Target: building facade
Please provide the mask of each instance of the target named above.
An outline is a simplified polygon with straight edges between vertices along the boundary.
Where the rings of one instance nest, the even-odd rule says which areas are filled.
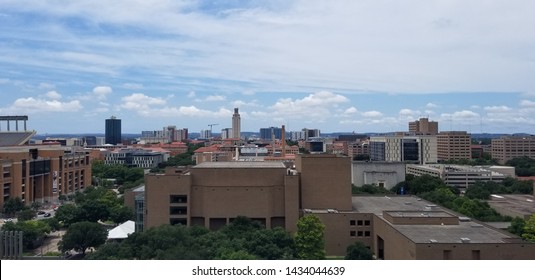
[[[437,163],[437,137],[432,135],[404,136],[384,136],[370,137],[370,160],[375,161],[398,162],[417,163],[421,164],[432,163]]]
[[[438,122],[434,121],[429,121],[429,119],[427,118],[420,118],[420,119],[413,122],[409,122],[409,132],[413,134],[422,135],[434,135],[438,134]]]
[[[20,197],[27,206],[34,202],[39,202],[43,203],[57,201],[60,194],[70,194],[84,189],[91,184],[91,160],[88,152],[75,151],[57,146],[26,146],[24,147],[12,147],[0,149],[0,159],[2,170],[0,177],[0,184],[3,188],[3,194],[0,200],[0,206],[3,206],[4,201],[10,198]]]
[[[444,131],[437,134],[437,155],[439,161],[455,160],[466,159],[472,159],[471,150],[471,135],[464,131]]]
[[[499,163],[504,164],[509,160],[515,158],[524,157],[535,158],[535,136],[531,135],[532,136],[504,136],[497,139],[491,139],[491,150],[492,158],[498,160]]]
[[[122,137],[121,126],[121,119],[117,119],[114,115],[110,119],[106,119],[105,122],[105,140],[106,144],[117,145],[117,144],[121,144]]]

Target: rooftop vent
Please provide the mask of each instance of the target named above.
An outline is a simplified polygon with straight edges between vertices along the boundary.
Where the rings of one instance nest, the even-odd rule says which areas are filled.
[[[462,241],[460,242],[465,243],[470,243],[471,242],[470,238],[463,237],[459,239]]]

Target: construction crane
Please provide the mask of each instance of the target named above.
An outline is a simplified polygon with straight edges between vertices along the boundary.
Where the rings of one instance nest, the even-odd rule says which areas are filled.
[[[209,128],[210,126],[210,131],[212,131],[212,127],[220,124],[208,124]]]

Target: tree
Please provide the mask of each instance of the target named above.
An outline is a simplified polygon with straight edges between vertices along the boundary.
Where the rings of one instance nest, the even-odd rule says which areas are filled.
[[[347,247],[345,259],[348,260],[372,260],[373,258],[373,254],[370,249],[365,246],[362,242],[357,241],[353,244]]]
[[[101,245],[104,244],[107,238],[107,231],[104,227],[97,223],[89,222],[85,221],[72,224],[67,230],[61,241],[59,242],[58,247],[62,252],[66,252],[72,250],[79,252],[85,257],[86,250],[91,247],[97,248]]]
[[[129,208],[125,206],[115,206],[110,209],[109,214],[110,219],[115,223],[118,224],[125,222],[134,218],[134,214],[132,210]]]
[[[28,208],[21,211],[17,214],[17,217],[19,221],[25,221],[32,220],[36,215],[36,211],[32,209]]]
[[[524,232],[524,228],[526,223],[525,220],[519,217],[515,217],[511,222],[511,224],[507,229],[508,231],[516,235],[521,236],[522,236]]]
[[[73,204],[64,204],[58,208],[56,212],[55,217],[58,221],[63,223],[63,225],[67,227],[74,223],[81,221],[82,221],[80,208]]]
[[[47,224],[42,221],[34,220],[28,221],[20,221],[16,223],[8,222],[3,225],[2,230],[7,231],[23,231],[23,245],[25,249],[33,249],[37,243],[45,237],[49,233],[51,229]]]
[[[308,215],[299,219],[297,226],[297,231],[295,239],[297,254],[298,259],[325,259],[325,249],[324,230],[325,226],[323,225],[318,217],[313,215]]]
[[[531,215],[529,219],[526,222],[524,228],[524,233],[522,234],[522,238],[526,240],[531,242],[535,242],[535,214],[533,215]]]
[[[24,209],[24,203],[20,197],[17,197],[13,198],[11,197],[4,201],[3,210],[3,212],[6,214],[15,214],[15,213]]]

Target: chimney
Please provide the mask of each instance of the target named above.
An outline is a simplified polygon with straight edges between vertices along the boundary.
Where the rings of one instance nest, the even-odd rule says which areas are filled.
[[[285,151],[286,153],[285,148],[286,148],[285,135],[285,125],[282,125],[282,137],[281,135],[282,141],[282,156],[284,160],[285,157]]]

